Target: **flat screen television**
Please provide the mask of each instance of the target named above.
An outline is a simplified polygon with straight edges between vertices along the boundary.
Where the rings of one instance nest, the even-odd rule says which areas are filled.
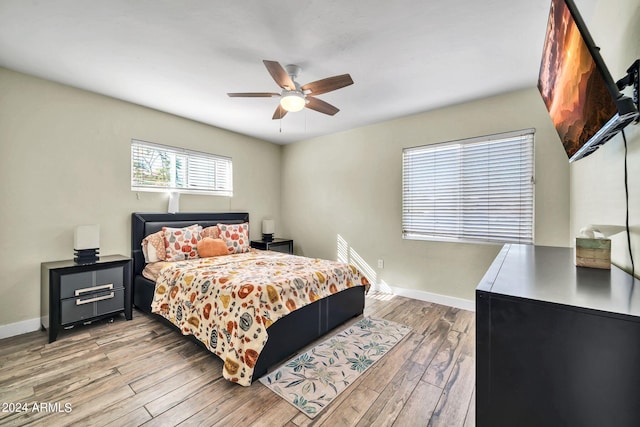
[[[603,60],[572,0],[552,0],[538,81],[538,88],[571,163],[590,154],[614,136],[638,116],[638,110],[631,99],[621,94]]]

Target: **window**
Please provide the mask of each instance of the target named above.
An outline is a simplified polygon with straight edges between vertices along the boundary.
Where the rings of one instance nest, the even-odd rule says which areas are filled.
[[[534,194],[533,157],[534,129],[523,131],[403,149],[403,238],[412,239],[488,242],[504,242],[533,243],[533,198]]]
[[[231,158],[135,140],[131,141],[131,190],[136,191],[177,191],[185,193],[197,193],[226,196],[233,196],[232,175],[232,162]]]

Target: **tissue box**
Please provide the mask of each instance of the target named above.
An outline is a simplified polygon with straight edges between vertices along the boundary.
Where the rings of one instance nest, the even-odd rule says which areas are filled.
[[[611,269],[611,239],[576,238],[575,250],[576,254],[576,266],[604,269]]]

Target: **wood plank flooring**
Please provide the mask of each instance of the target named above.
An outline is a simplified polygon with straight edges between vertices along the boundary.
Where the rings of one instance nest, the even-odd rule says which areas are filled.
[[[152,317],[134,310],[133,321],[125,321],[121,315],[112,322],[105,321],[61,332],[56,342],[48,344],[46,332],[36,332],[0,340],[0,425],[175,426],[205,425],[236,426],[452,426],[469,427],[475,425],[475,314],[468,311],[386,294],[372,293],[366,297],[365,316],[383,318],[411,326],[414,330],[403,341],[365,373],[335,400],[313,421],[258,382],[247,388],[230,383],[221,378],[222,361]]]

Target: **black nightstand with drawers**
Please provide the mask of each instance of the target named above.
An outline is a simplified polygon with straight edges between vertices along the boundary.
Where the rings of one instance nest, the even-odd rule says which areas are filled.
[[[131,274],[132,262],[129,257],[118,255],[100,257],[96,263],[88,264],[77,264],[72,260],[41,263],[41,325],[48,330],[50,343],[55,341],[60,329],[124,313],[127,320],[132,320],[132,299]]]
[[[293,240],[289,239],[275,238],[271,241],[257,240],[251,241],[251,247],[258,249],[276,251],[286,253],[293,254]]]

